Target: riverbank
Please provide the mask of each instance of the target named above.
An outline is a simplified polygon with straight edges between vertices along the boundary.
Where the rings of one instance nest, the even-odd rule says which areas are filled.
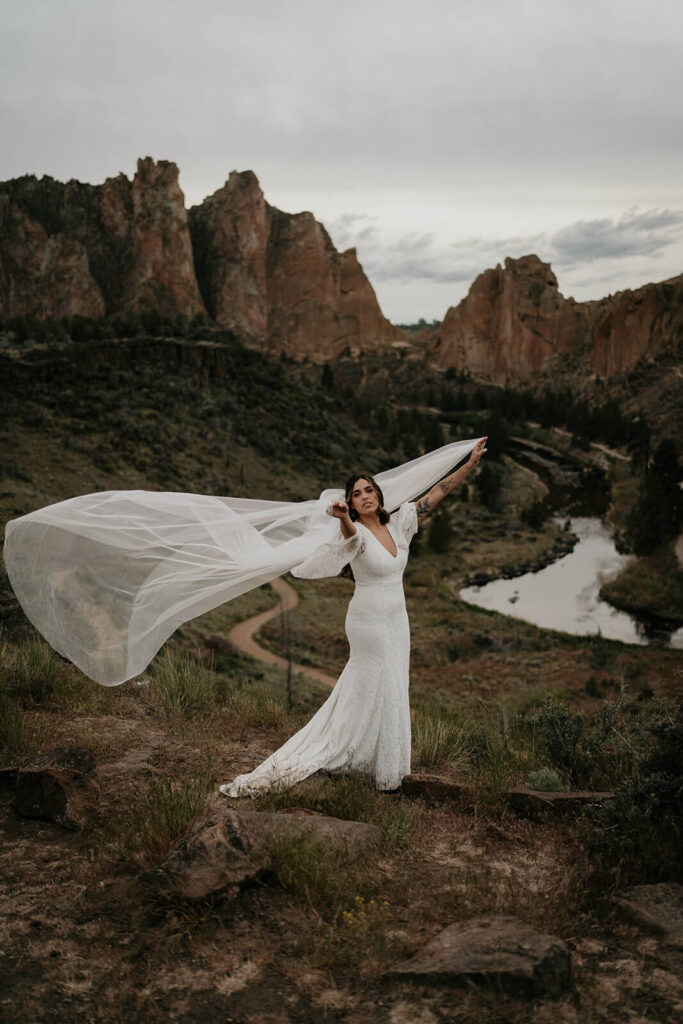
[[[637,616],[651,619],[662,628],[683,627],[683,571],[678,561],[672,544],[649,556],[637,559],[624,568],[618,576],[602,585],[600,592],[601,598],[617,608]]]

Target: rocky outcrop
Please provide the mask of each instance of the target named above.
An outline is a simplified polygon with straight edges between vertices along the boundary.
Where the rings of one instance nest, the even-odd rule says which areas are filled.
[[[189,211],[196,272],[204,302],[210,315],[219,323],[275,355],[285,354],[293,359],[324,363],[348,350],[369,351],[385,347],[404,337],[382,314],[374,292],[353,250],[339,254],[324,227],[308,212],[289,214],[268,205],[253,172],[233,172],[223,188]]]
[[[219,324],[255,341],[265,342],[268,330],[267,265],[269,228],[266,203],[257,179],[252,171],[233,172],[223,187],[189,211],[189,218],[196,273],[201,293],[209,315]]]
[[[455,307],[450,308],[436,334],[434,349],[440,367],[468,371],[498,383],[523,381],[545,368],[558,356],[581,352],[590,341],[590,322],[587,310],[572,299],[565,299],[559,292],[556,278],[549,265],[533,254],[517,259],[505,259],[505,266],[486,271],[477,277],[465,298]]]
[[[668,350],[679,356],[683,348],[683,274],[663,282],[646,285],[634,291],[625,290],[597,303],[593,315],[594,325],[592,333],[592,370],[600,376],[609,376],[632,369],[641,357]]]
[[[566,366],[566,357],[579,356],[595,374],[609,376],[632,369],[641,357],[668,349],[679,354],[683,332],[683,275],[658,284],[649,284],[635,291],[625,291],[598,302],[579,302],[562,297],[550,266],[531,254],[518,259],[506,259],[504,269],[500,265],[479,275],[462,301],[449,309],[436,334],[432,350],[440,367],[467,371],[500,384],[526,382],[538,372]]]
[[[373,351],[401,340],[404,334],[385,319],[354,250],[339,254],[324,227],[310,213],[288,214],[268,206],[252,171],[233,172],[224,186],[187,214],[175,163],[140,159],[132,182],[122,173],[98,186],[29,176],[0,184],[0,313],[8,315],[95,316],[156,310],[164,314],[189,316],[204,312],[246,342],[275,354],[324,363],[348,350]]]
[[[22,207],[5,195],[0,195],[0,310],[7,315],[24,315],[30,313],[43,317],[59,317],[77,314],[92,317],[102,316],[105,311],[105,302],[101,291],[91,274],[88,253],[82,244],[60,233],[49,235],[39,223],[29,217]]]
[[[369,352],[387,346],[404,336],[382,314],[374,292],[359,263],[354,248],[339,255],[324,227],[309,213],[290,215],[269,207],[270,239],[268,258],[268,347],[274,353],[284,353],[296,359],[307,358],[316,363],[326,362],[349,350]]]
[[[0,184],[4,231],[1,246],[0,313],[32,313],[38,315],[97,315],[158,309],[161,313],[191,315],[204,311],[195,275],[186,210],[175,164],[146,158],[138,161],[137,172],[131,182],[123,173],[96,186],[73,181],[63,184],[52,179],[29,176]]]

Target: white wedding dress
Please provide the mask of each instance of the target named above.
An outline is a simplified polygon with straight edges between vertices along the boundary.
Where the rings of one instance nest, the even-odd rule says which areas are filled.
[[[290,787],[317,771],[357,770],[371,777],[380,790],[395,790],[410,771],[411,735],[409,704],[409,668],[410,636],[402,579],[407,560],[410,540],[417,529],[416,505],[408,501],[393,514],[387,526],[397,549],[394,557],[370,530],[357,523],[354,537],[329,541],[293,570],[293,575],[312,578],[334,575],[349,561],[355,577],[355,590],[346,616],[346,630],[350,646],[350,657],[329,698],[306,725],[257,768],[220,787],[223,793],[232,797],[255,794],[266,789]]]

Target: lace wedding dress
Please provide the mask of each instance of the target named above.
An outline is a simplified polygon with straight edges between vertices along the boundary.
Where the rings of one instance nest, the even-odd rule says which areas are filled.
[[[411,501],[401,506],[391,517],[388,528],[397,549],[394,557],[372,532],[357,522],[355,536],[326,543],[292,571],[297,577],[312,578],[332,575],[350,561],[355,578],[355,590],[346,616],[346,630],[350,646],[350,657],[333,691],[314,717],[279,749],[253,771],[220,788],[228,796],[253,795],[265,789],[291,786],[319,770],[356,769],[370,776],[380,790],[396,789],[410,771],[411,733],[408,692],[410,636],[402,581],[410,540],[417,529],[416,505]]]

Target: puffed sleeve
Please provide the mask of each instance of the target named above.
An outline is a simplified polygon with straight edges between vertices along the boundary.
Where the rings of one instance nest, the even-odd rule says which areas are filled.
[[[397,528],[407,546],[418,529],[417,511],[415,502],[407,502],[401,505],[396,514],[397,520]]]
[[[299,578],[314,579],[335,576],[365,548],[365,540],[358,531],[351,537],[327,542],[322,544],[317,548],[299,564],[290,570],[292,575]]]

